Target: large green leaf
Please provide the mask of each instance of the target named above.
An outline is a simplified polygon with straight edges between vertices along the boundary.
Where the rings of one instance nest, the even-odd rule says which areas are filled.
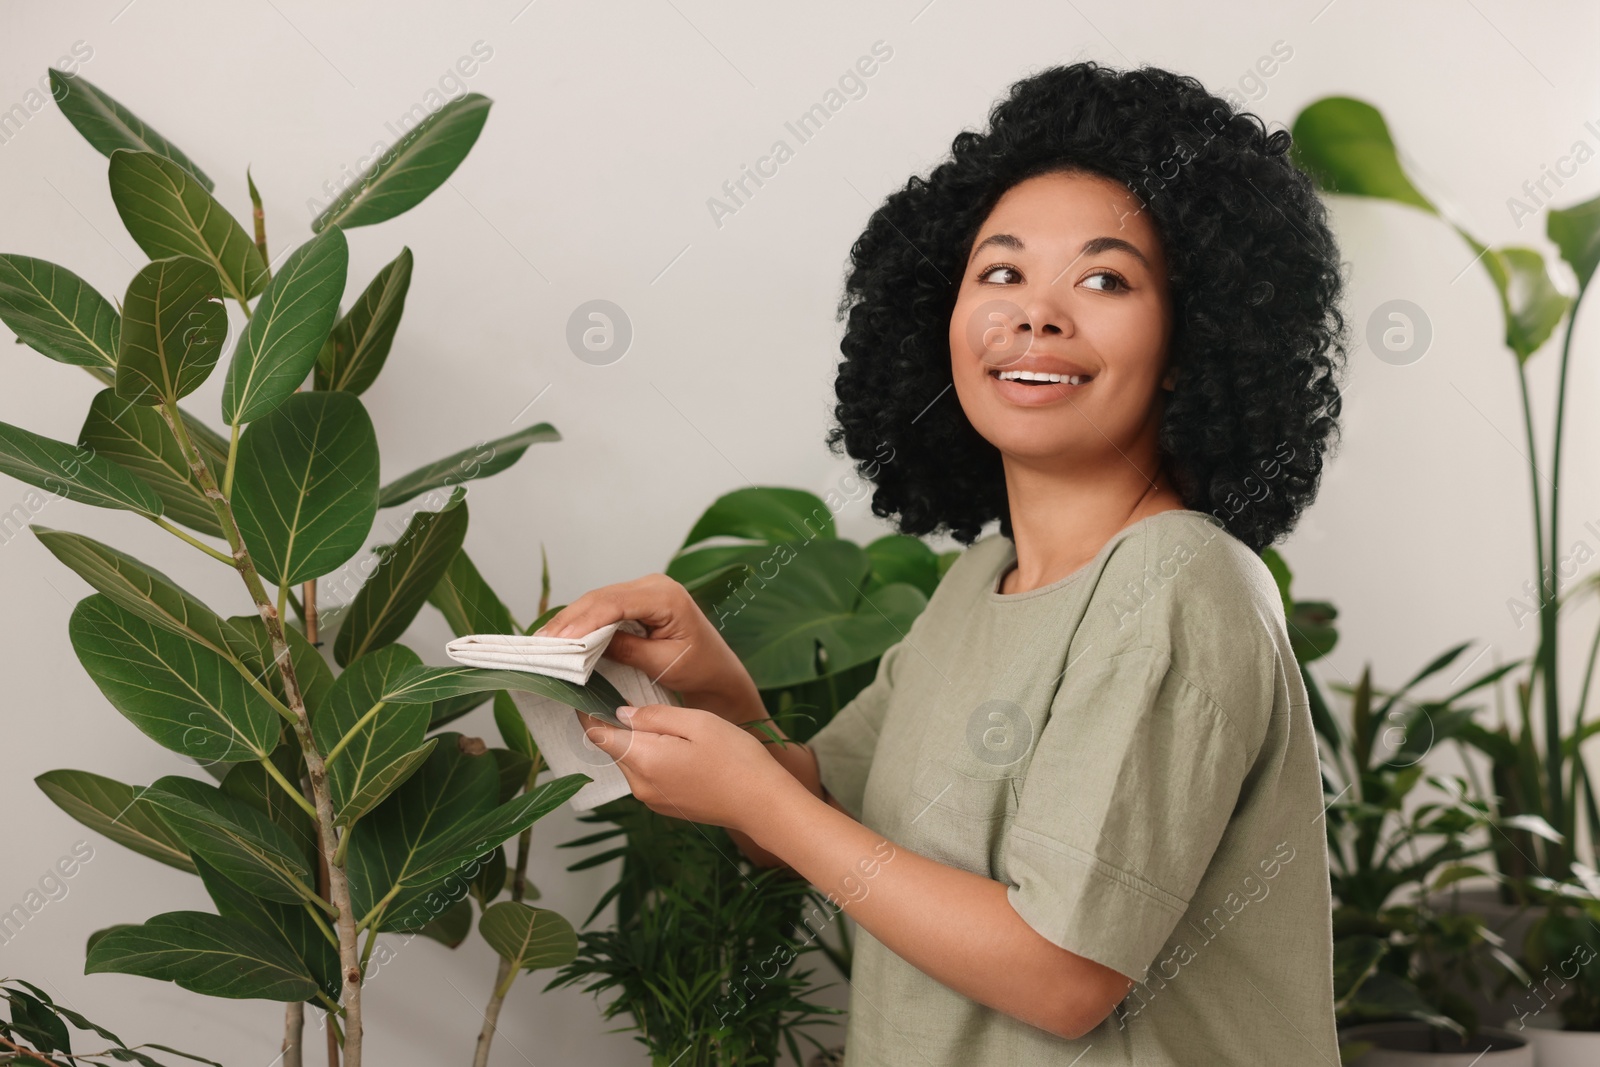
[[[69,620],[69,637],[80,662],[110,703],[149,737],[166,747],[200,761],[234,762],[266,756],[277,744],[280,718],[270,703],[221,655],[192,638],[158,626],[119,606],[102,593],[93,594],[78,602]]]
[[[516,632],[516,625],[508,609],[488,585],[463,549],[457,553],[443,576],[430,593],[427,601],[442,612],[453,633],[459,636],[471,634],[493,634],[508,635]]]
[[[484,856],[568,800],[583,786],[594,779],[578,772],[550,780],[474,819],[468,824],[439,835],[418,850],[407,877],[423,884],[452,874],[479,857]]]
[[[276,409],[250,425],[241,435],[232,501],[239,529],[258,571],[268,582],[290,586],[328,573],[351,558],[363,546],[378,508],[379,450],[372,422],[359,398],[349,393],[311,391],[290,394]]]
[[[85,973],[126,973],[175,982],[180,987],[208,996],[242,999],[254,998],[290,1002],[315,996],[317,984],[303,964],[283,946],[244,921],[197,911],[174,911],[155,916],[141,925],[111,930],[93,944],[86,956]]]
[[[413,127],[399,143],[384,153],[311,223],[313,232],[319,233],[332,224],[347,228],[381,222],[409,210],[442,185],[469,153],[484,124],[492,101],[481,94],[470,93],[451,101]]]
[[[253,641],[164,574],[115,548],[81,534],[30,524],[29,528],[52,554],[117,606],[161,628],[184,637],[220,655],[244,661],[255,649]]]
[[[79,822],[140,854],[181,870],[197,873],[188,850],[162,820],[157,809],[141,796],[142,790],[107,777],[81,770],[61,769],[43,773],[34,779],[39,788],[56,804]]]
[[[96,506],[129,510],[154,518],[162,514],[162,501],[151,488],[132,474],[86,447],[70,445],[6,423],[0,423],[0,472],[68,499]]]
[[[508,692],[498,690],[494,696],[493,715],[503,741],[509,750],[520,754],[532,761],[539,757],[537,745],[515,702]]]
[[[426,759],[433,743],[423,741],[429,724],[429,704],[386,703],[382,696],[397,675],[422,663],[416,653],[401,645],[388,645],[355,660],[336,680],[326,707],[313,718],[313,734],[321,752],[327,754],[343,741],[344,747],[328,764],[328,779],[333,798],[336,824],[348,827],[384,799]]]
[[[420,468],[385,485],[380,492],[380,507],[396,506],[430,490],[488,477],[513,465],[532,443],[560,440],[560,435],[550,423],[540,423],[512,434],[465,449]]]
[[[215,511],[199,486],[184,452],[158,410],[119,399],[111,387],[96,392],[79,435],[79,443],[128,471],[150,487],[162,501],[164,518],[220,539],[224,534]],[[224,464],[203,447],[199,451],[214,479],[220,482]]]
[[[818,537],[832,539],[837,536],[831,511],[822,499],[807,491],[778,487],[750,487],[730,492],[717,499],[699,518],[679,550],[713,537],[726,536],[766,542],[796,541]]]
[[[285,621],[281,627],[290,653],[290,659],[305,705],[312,716],[325,705],[335,680],[334,675],[318,647],[311,644],[303,633]],[[237,630],[248,635],[255,644],[255,656],[247,661],[255,677],[267,681],[274,695],[285,704],[289,704],[280,672],[276,667],[271,644],[264,620],[258,615],[231,616],[227,621]]]
[[[23,343],[58,362],[114,370],[120,329],[120,316],[107,300],[73,272],[49,262],[15,254],[0,254],[0,318]]]
[[[248,805],[265,816],[287,834],[305,860],[308,869],[318,869],[320,851],[317,827],[311,816],[282,787],[258,760],[231,765],[220,784],[221,790],[227,795]],[[304,760],[292,730],[284,730],[289,739],[279,745],[269,759],[287,781],[298,784],[305,776]]]
[[[255,807],[203,782],[179,776],[166,776],[153,783],[143,794],[192,854],[213,866],[244,889],[266,899],[295,904],[307,899],[307,894],[315,885],[315,878],[294,838]]]
[[[515,901],[503,901],[486,908],[479,922],[479,931],[492,948],[515,969],[530,971],[542,968],[564,966],[576,958],[578,945],[576,932],[568,921],[556,912]]]
[[[117,396],[132,403],[152,406],[164,400],[172,403],[200,386],[216,364],[228,327],[226,311],[219,300],[218,278],[214,269],[206,262],[185,254],[149,262],[134,275],[125,294],[115,384]]]
[[[1581,290],[1586,288],[1600,264],[1600,196],[1568,208],[1550,210],[1547,219],[1547,236],[1558,248],[1562,257],[1572,268]]]
[[[187,254],[210,263],[218,274],[226,294],[243,302],[255,296],[268,281],[269,271],[257,247],[239,223],[222,208],[205,187],[180,165],[155,152],[118,149],[110,154],[109,178],[112,198],[128,232],[151,259]]]
[[[719,605],[714,620],[728,643],[748,669],[760,689],[791,686],[874,659],[902,638],[929,599],[918,588],[905,584],[884,585],[865,595],[872,564],[865,550],[850,541],[818,539],[811,542],[781,543],[763,551],[775,575],[765,579],[766,568],[757,568],[761,577]]]
[[[1335,193],[1383,198],[1410,205],[1437,215],[1437,209],[1415,188],[1400,164],[1396,148],[1382,114],[1368,103],[1349,97],[1324,97],[1300,112],[1293,125],[1291,154],[1296,164],[1309,173],[1323,190]]]
[[[230,425],[253,420],[274,409],[304,383],[336,319],[348,269],[348,244],[342,231],[335,226],[292,251],[263,294],[229,363],[222,394],[222,418]]]
[[[462,734],[446,732],[436,735],[439,742],[420,767],[402,783],[387,800],[354,825],[350,832],[347,861],[353,912],[359,918],[367,916],[372,907],[396,886],[401,887],[386,909],[383,929],[414,929],[437,917],[440,908],[427,908],[422,897],[434,890],[446,905],[466,895],[466,879],[458,879],[460,885],[436,886],[450,871],[425,879],[418,871],[419,856],[441,839],[458,839],[462,830],[495,808],[499,780],[494,759],[486,754],[470,755],[461,750]]]
[[[403,247],[399,255],[379,272],[352,307],[335,325],[317,360],[314,380],[317,390],[339,390],[360,394],[374,382],[386,360],[399,324],[412,274],[413,258],[409,247]]]
[[[203,860],[197,860],[198,872],[209,895],[221,916],[246,923],[288,952],[301,964],[329,999],[337,1001],[342,992],[340,963],[337,946],[331,943],[316,924],[304,906],[263,899],[247,892]]]
[[[899,534],[889,534],[874,540],[865,547],[871,563],[871,584],[863,591],[870,595],[877,587],[898,583],[906,583],[918,588],[925,596],[931,598],[941,578],[938,557],[928,545],[918,538]]]
[[[518,670],[479,668],[467,666],[447,667],[418,666],[406,671],[393,680],[385,699],[421,702],[435,702],[473,693],[484,693],[499,690],[519,690],[547,697],[620,727],[621,723],[615,717],[615,709],[626,702],[612,684],[598,671],[592,673],[587,684],[581,685],[561,679]]]
[[[418,512],[411,517],[398,543],[390,546],[343,616],[334,648],[336,662],[345,667],[364,654],[397,640],[412,621],[462,545],[469,524],[464,487],[458,486],[438,512]]]
[[[1572,301],[1556,289],[1540,252],[1525,248],[1486,249],[1463,231],[1458,230],[1481,256],[1482,261],[1497,289],[1505,323],[1505,343],[1522,363],[1544,344],[1564,316]]]
[[[79,75],[68,75],[52,67],[49,73],[52,92],[63,113],[92,147],[109,158],[118,148],[153,152],[170,160],[186,170],[209,192],[215,187],[213,181],[178,148],[121,104]]]

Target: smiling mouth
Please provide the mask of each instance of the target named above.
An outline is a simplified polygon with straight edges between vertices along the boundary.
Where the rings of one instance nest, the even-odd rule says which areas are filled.
[[[1049,374],[1026,371],[1011,371],[989,370],[988,375],[998,380],[1016,382],[1021,384],[1038,386],[1052,384],[1074,386],[1086,384],[1093,379],[1091,375],[1071,375]]]

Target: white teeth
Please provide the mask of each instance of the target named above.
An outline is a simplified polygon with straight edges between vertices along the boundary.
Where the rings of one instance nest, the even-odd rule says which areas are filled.
[[[1054,374],[1049,374],[1027,371],[1000,371],[996,376],[1002,380],[1023,380],[1058,383],[1073,385],[1083,384],[1090,380],[1090,376],[1077,376]]]

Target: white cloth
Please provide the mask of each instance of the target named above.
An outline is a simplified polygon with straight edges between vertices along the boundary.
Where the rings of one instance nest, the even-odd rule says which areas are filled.
[[[526,671],[584,685],[595,670],[614,685],[628,705],[677,704],[670,693],[638,668],[602,658],[616,629],[645,637],[646,629],[635,620],[624,620],[601,627],[579,638],[526,635],[465,635],[447,642],[446,653],[456,662],[475,667]],[[583,785],[568,801],[574,810],[585,811],[632,792],[628,780],[612,758],[585,738],[582,725],[570,705],[533,693],[509,689],[545,761],[556,776],[582,772],[594,780]]]

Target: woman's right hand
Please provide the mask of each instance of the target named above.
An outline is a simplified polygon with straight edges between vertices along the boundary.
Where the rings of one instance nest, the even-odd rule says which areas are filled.
[[[605,586],[587,592],[563,608],[534,633],[544,636],[579,637],[603,626],[626,619],[638,620],[646,629],[648,636],[641,637],[619,629],[614,633],[604,655],[616,662],[636,667],[663,686],[678,692],[686,704],[737,719],[766,716],[760,694],[747,670],[683,585],[660,572],[629,581]]]

